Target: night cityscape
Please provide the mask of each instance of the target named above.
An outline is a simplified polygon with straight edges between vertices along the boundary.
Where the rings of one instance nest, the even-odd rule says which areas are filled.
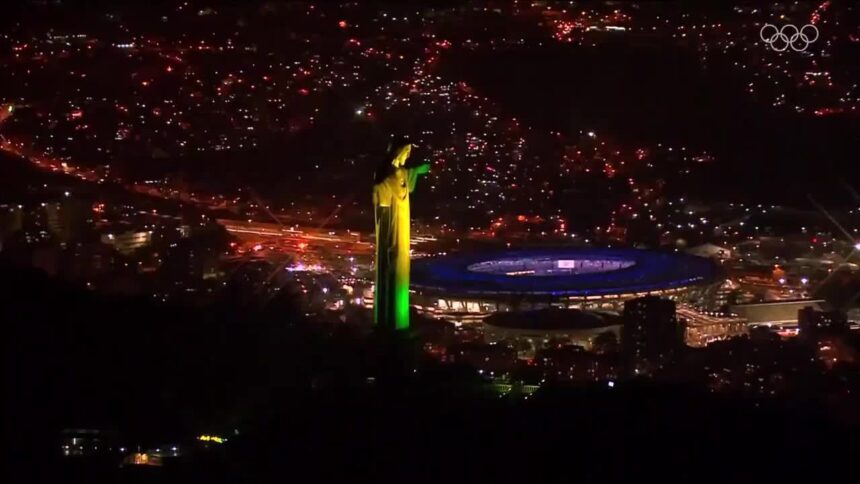
[[[0,319],[4,324],[4,461],[8,482],[700,482],[817,482],[858,478],[854,459],[860,448],[860,3],[840,0],[775,2],[584,2],[547,0],[336,2],[189,0],[29,0],[0,5]]]

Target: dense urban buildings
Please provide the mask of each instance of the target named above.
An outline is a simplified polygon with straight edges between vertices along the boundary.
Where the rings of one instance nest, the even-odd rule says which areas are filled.
[[[4,324],[4,423],[10,482],[88,482],[439,481],[459,478],[486,482],[570,480],[629,482],[636,480],[821,481],[844,476],[860,446],[860,196],[857,184],[859,7],[841,0],[757,3],[579,2],[549,0],[361,2],[175,0],[107,2],[30,0],[0,7],[0,319]]]

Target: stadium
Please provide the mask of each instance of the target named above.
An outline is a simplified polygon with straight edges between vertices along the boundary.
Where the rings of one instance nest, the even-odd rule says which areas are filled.
[[[492,313],[514,311],[531,311],[548,308],[562,308],[617,311],[626,300],[650,294],[676,299],[682,299],[714,282],[718,275],[718,268],[711,260],[681,253],[634,249],[596,248],[554,248],[457,254],[414,260],[412,266],[413,303],[419,311],[455,321],[464,322],[479,320]]]

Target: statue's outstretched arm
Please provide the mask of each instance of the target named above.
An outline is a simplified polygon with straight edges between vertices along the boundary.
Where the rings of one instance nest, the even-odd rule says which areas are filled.
[[[429,172],[431,167],[430,163],[424,163],[420,165],[409,169],[408,170],[408,188],[411,193],[414,189],[417,182],[418,176],[425,174]]]

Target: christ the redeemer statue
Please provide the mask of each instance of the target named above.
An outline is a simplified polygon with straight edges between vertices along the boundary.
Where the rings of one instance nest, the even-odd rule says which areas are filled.
[[[410,194],[414,189],[419,176],[428,172],[430,168],[429,162],[412,168],[404,167],[411,152],[411,144],[407,144],[392,145],[390,164],[386,163],[376,175],[373,193],[375,220],[376,252],[376,269],[374,303],[374,319],[376,326],[383,329],[402,330],[409,328],[410,228]]]

